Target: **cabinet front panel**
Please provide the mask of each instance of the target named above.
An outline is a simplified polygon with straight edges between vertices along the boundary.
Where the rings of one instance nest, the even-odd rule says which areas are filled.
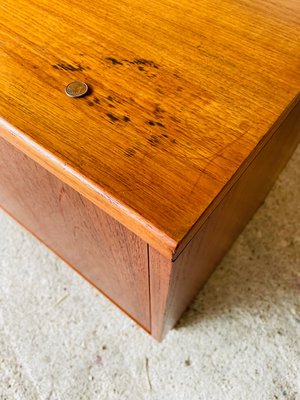
[[[68,263],[147,330],[150,331],[149,301],[149,294],[147,244],[74,190],[54,176],[9,143],[0,137],[0,206]]]

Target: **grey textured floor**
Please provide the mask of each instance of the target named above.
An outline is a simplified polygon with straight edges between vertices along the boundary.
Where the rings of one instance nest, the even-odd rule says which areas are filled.
[[[74,400],[85,399],[157,399],[161,400],[228,399],[300,399],[300,161],[300,147],[295,154],[263,205],[223,261],[209,282],[183,317],[178,325],[161,344],[156,343],[107,300],[8,217],[0,212],[0,399],[52,399]]]

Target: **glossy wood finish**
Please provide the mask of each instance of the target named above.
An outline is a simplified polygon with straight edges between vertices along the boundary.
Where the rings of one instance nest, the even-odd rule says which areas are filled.
[[[207,280],[222,257],[262,202],[300,140],[300,101],[256,158],[249,166],[239,180],[208,218],[194,237],[177,259],[173,262],[162,255],[154,249],[150,248],[149,256],[152,322],[152,335],[161,341],[168,330],[172,328],[190,302]]]
[[[9,0],[0,3],[0,43],[1,49],[0,78],[0,126],[1,134],[53,173],[168,257],[176,257],[200,227],[203,221],[221,199],[243,171],[274,132],[271,128],[280,123],[299,92],[300,56],[300,0],[218,0],[191,1],[183,0],[95,0],[91,2],[76,0]],[[85,81],[92,89],[90,95],[81,99],[70,99],[64,93],[65,84],[77,79]]]
[[[0,2],[0,205],[57,253],[71,264],[156,337],[160,339],[174,324],[263,199],[299,140],[300,0],[203,0],[143,0],[95,0],[91,2],[76,0],[10,0]],[[85,81],[91,87],[88,96],[72,100],[64,94],[65,85],[75,80]]]
[[[97,207],[4,140],[0,138],[0,205],[10,214],[71,265],[147,330],[150,331],[149,293],[147,244]]]

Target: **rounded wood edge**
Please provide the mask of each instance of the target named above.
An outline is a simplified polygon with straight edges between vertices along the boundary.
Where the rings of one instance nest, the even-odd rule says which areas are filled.
[[[115,219],[146,242],[157,250],[163,255],[168,258],[172,258],[172,255],[178,243],[174,240],[125,204],[124,204],[97,185],[44,148],[36,143],[25,134],[14,127],[2,118],[0,118],[0,137],[6,140],[62,181],[70,186],[96,205],[102,210]]]

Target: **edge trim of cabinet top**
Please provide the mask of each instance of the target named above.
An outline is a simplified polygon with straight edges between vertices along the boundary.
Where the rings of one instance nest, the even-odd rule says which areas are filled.
[[[0,135],[31,158],[37,162],[47,170],[72,187],[108,214],[139,236],[163,255],[170,258],[174,261],[179,255],[194,236],[208,217],[257,155],[265,145],[272,137],[284,119],[287,118],[291,110],[297,105],[300,100],[300,92],[283,112],[272,127],[266,134],[228,182],[224,186],[214,200],[180,241],[174,240],[134,210],[110,194],[98,185],[71,167],[47,150],[38,144],[24,133],[14,127],[2,118],[0,118]]]

